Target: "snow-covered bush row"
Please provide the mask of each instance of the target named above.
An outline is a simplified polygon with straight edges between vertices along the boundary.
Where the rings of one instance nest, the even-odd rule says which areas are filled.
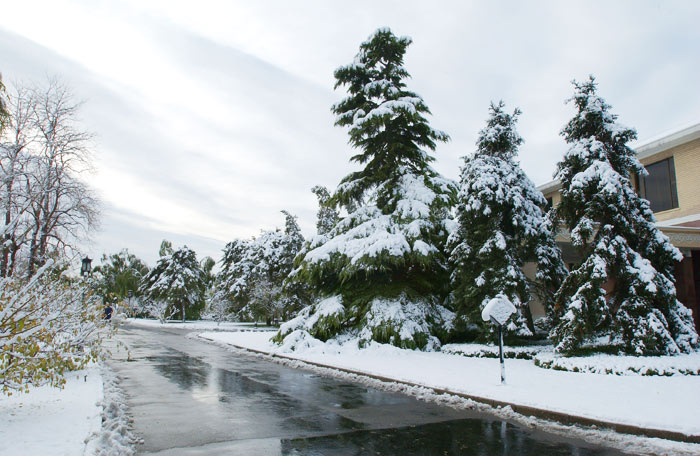
[[[492,345],[479,344],[471,343],[464,344],[446,344],[441,347],[441,351],[447,353],[476,358],[499,358],[499,347]],[[541,353],[551,353],[554,348],[550,345],[537,345],[533,346],[503,346],[503,354],[505,358],[514,359],[532,359],[537,355]]]
[[[56,265],[49,260],[31,279],[26,281],[13,277],[0,278],[0,388],[3,393],[10,394],[16,390],[28,390],[30,386],[34,387],[46,384],[59,387],[65,383],[64,372],[82,368],[89,362],[98,359],[102,353],[101,341],[112,330],[104,326],[102,303],[84,283],[64,276],[65,265]]]
[[[600,374],[658,376],[687,375],[700,375],[700,353],[695,353],[672,356],[644,357],[600,354],[586,357],[562,357],[549,352],[537,353],[534,359],[535,365],[542,368],[574,372],[584,372]]]

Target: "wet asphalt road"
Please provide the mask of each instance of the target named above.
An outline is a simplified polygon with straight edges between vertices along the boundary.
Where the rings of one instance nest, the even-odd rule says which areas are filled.
[[[375,455],[611,455],[619,452],[523,428],[482,413],[463,411],[420,401],[405,395],[381,391],[345,381],[321,376],[245,355],[239,355],[210,344],[185,338],[186,331],[121,327],[118,338],[129,348],[129,360],[124,350],[116,351],[109,364],[121,379],[121,385],[127,395],[129,411],[134,420],[134,431],[145,442],[137,446],[138,454],[151,455]]]

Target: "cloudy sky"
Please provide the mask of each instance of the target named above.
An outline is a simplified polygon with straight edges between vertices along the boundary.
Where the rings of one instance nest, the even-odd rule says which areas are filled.
[[[102,199],[102,229],[85,249],[93,257],[127,247],[152,265],[163,237],[217,259],[224,244],[235,237],[248,237],[283,224],[282,208],[296,214],[306,235],[314,232],[316,201],[309,188],[318,183],[333,188],[352,168],[346,132],[334,126],[330,106],[344,96],[342,90],[334,91],[333,69],[351,61],[361,43],[378,27],[388,26],[397,34],[414,38],[404,64],[413,77],[408,88],[420,94],[433,112],[432,125],[451,134],[452,142],[438,147],[436,168],[448,177],[457,178],[462,156],[471,153],[491,100],[503,99],[509,108],[519,106],[523,112],[518,129],[526,141],[519,152],[522,166],[536,184],[548,182],[566,147],[558,133],[573,111],[564,102],[572,93],[570,81],[596,75],[601,92],[625,124],[637,128],[640,141],[700,120],[700,1],[504,1],[494,2],[438,1],[193,1],[21,0],[0,5],[0,69],[7,83],[29,79],[40,82],[48,75],[60,75],[86,103],[81,111],[85,127],[95,133],[95,173],[88,178]]]

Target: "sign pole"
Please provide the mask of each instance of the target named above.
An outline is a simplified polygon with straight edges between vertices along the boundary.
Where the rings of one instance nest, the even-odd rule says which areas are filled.
[[[507,322],[511,315],[516,312],[516,308],[508,299],[505,295],[500,294],[489,301],[483,309],[481,315],[482,319],[487,322],[490,320],[498,329],[499,356],[500,360],[500,364],[501,384],[505,384],[505,368],[503,350],[503,325]]]
[[[505,369],[503,351],[503,336],[502,325],[500,324],[498,325],[499,347],[499,352],[501,372],[501,384],[506,384],[505,375]]]

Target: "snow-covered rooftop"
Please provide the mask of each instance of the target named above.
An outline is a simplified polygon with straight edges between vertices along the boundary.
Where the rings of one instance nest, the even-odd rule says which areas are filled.
[[[653,155],[657,153],[700,138],[700,122],[696,121],[694,122],[645,140],[632,144],[632,146],[637,152],[640,160]]]

